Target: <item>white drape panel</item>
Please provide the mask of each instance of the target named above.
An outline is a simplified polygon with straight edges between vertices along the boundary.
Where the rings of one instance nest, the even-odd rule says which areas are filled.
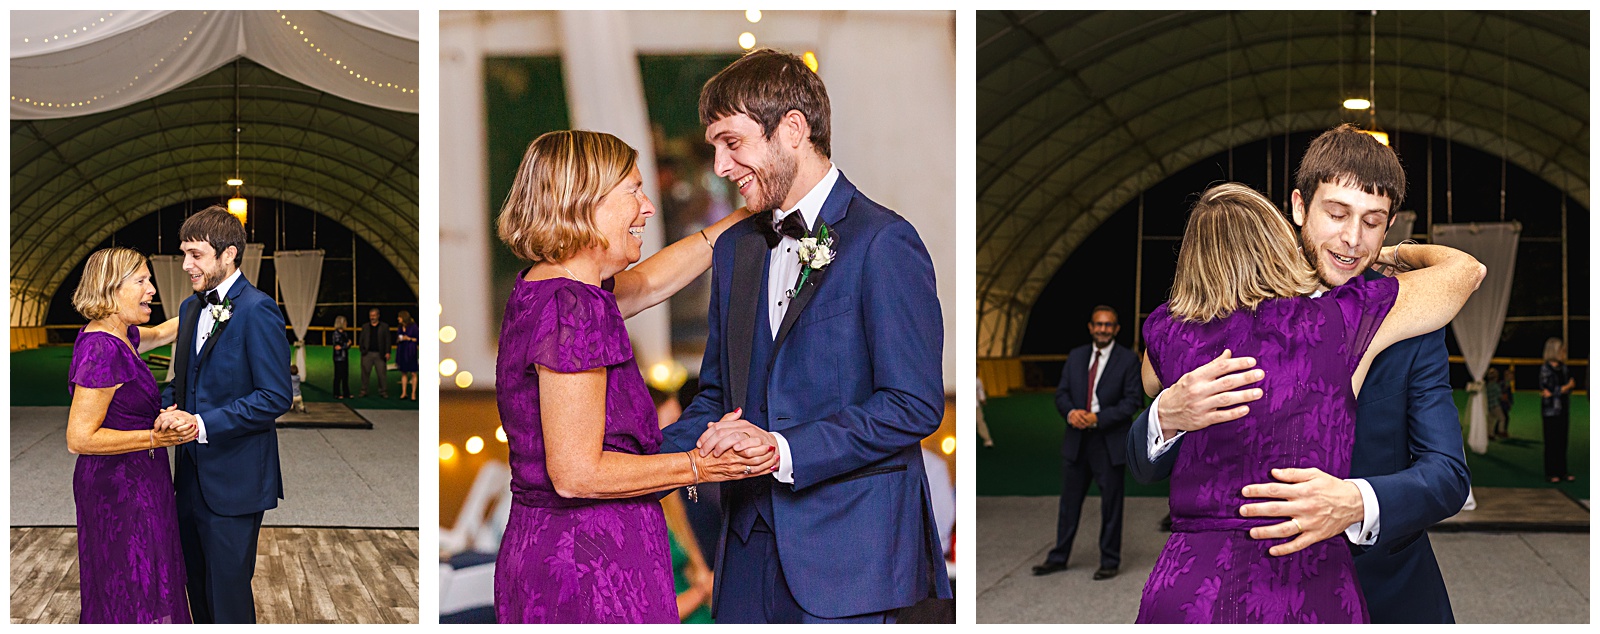
[[[239,263],[243,275],[252,285],[259,288],[258,277],[262,255],[264,251],[264,244],[256,243],[247,243],[242,258]]]
[[[162,305],[165,320],[179,317],[181,302],[192,294],[193,290],[188,281],[188,275],[182,270],[183,256],[173,255],[154,255],[149,258],[158,293],[158,299]],[[170,364],[165,381],[171,381],[173,368]]]
[[[417,12],[219,11],[24,11],[11,13],[11,119],[43,119],[79,116],[117,109],[170,91],[242,56],[315,89],[371,106],[414,113],[419,111]]]
[[[1393,221],[1386,234],[1384,242],[1385,247],[1397,244],[1410,237],[1412,232],[1417,215],[1411,211],[1401,211],[1396,214]]]
[[[303,251],[280,251],[275,253],[274,260],[281,298],[291,327],[301,344],[296,351],[297,363],[300,368],[305,369],[305,336],[313,314],[320,287],[324,250]]]
[[[652,139],[635,44],[626,11],[560,11],[558,17],[561,30],[563,72],[572,124],[575,129],[601,131],[615,135],[640,153],[637,161],[648,196],[659,201]],[[666,301],[629,319],[627,325],[641,369],[670,358],[670,311]],[[642,252],[646,258],[663,245],[662,222],[648,222]]]
[[[1498,223],[1433,225],[1431,242],[1459,249],[1477,258],[1487,269],[1486,277],[1452,322],[1452,328],[1473,382],[1469,387],[1469,427],[1468,444],[1474,452],[1481,454],[1487,451],[1486,395],[1483,389],[1483,380],[1500,337],[1507,312],[1520,232],[1520,223]]]

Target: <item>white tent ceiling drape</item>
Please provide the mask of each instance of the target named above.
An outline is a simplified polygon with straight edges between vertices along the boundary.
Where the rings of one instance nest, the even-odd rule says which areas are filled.
[[[1508,307],[1520,232],[1520,222],[1470,224],[1440,224],[1432,226],[1432,242],[1461,250],[1477,258],[1487,269],[1486,278],[1451,323],[1452,328],[1473,382],[1469,389],[1469,425],[1468,444],[1474,452],[1481,454],[1487,451],[1486,394],[1483,389],[1484,378],[1502,331]]]
[[[301,345],[297,346],[296,361],[300,368],[305,369],[305,336],[313,315],[320,287],[324,250],[308,250],[304,251],[279,251],[274,254],[274,262],[282,301],[291,327]]]
[[[11,13],[11,119],[50,119],[106,112],[169,92],[239,57],[247,57],[276,72],[317,89],[355,102],[415,114],[419,109],[418,14],[413,11],[16,11]]]

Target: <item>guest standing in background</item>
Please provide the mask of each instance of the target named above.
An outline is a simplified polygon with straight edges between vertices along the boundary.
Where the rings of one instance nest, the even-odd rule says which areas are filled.
[[[1541,410],[1543,421],[1545,475],[1549,482],[1556,483],[1562,480],[1572,481],[1576,478],[1568,472],[1567,460],[1570,419],[1570,393],[1576,383],[1570,376],[1565,362],[1566,348],[1561,338],[1551,337],[1545,344],[1539,382],[1542,399]]]
[[[419,326],[411,317],[409,311],[401,310],[398,314],[399,329],[395,349],[396,366],[399,372],[401,389],[399,397],[402,400],[406,399],[408,384],[410,388],[411,400],[417,400],[419,361],[418,356]]]
[[[1100,565],[1092,577],[1098,581],[1116,576],[1120,565],[1126,438],[1132,419],[1144,406],[1139,359],[1131,350],[1115,344],[1114,339],[1121,327],[1115,309],[1103,305],[1093,308],[1088,326],[1093,342],[1070,351],[1054,403],[1068,424],[1063,441],[1063,480],[1056,541],[1045,562],[1032,568],[1034,576],[1051,574],[1067,568],[1083,504],[1092,478],[1100,487],[1101,498]]]
[[[340,400],[351,398],[349,382],[349,367],[348,358],[349,350],[352,346],[352,340],[350,335],[347,331],[347,321],[343,314],[335,317],[331,339],[333,367],[333,378],[332,391],[335,398]]]
[[[374,308],[369,311],[369,322],[361,327],[357,342],[361,350],[361,370],[363,386],[359,396],[366,397],[369,391],[371,370],[376,369],[379,391],[382,397],[387,398],[386,375],[386,366],[392,341],[390,326],[379,320],[380,314],[378,309]]]
[[[1509,437],[1507,414],[1501,403],[1504,388],[1499,370],[1491,367],[1486,374],[1484,386],[1490,430],[1489,435],[1490,439],[1499,439]]]

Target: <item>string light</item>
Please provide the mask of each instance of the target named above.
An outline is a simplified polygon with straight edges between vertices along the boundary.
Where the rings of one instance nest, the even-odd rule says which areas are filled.
[[[455,381],[456,385],[460,388],[467,388],[471,386],[473,381],[473,375],[468,371],[462,371],[456,374]]]
[[[441,360],[439,366],[439,372],[441,376],[450,376],[456,374],[458,367],[457,363],[454,359],[446,358]]]
[[[341,70],[347,70],[347,76],[351,76],[370,86],[377,88],[392,89],[407,94],[417,94],[417,89],[405,88],[392,82],[384,82],[378,81],[369,76],[351,69],[338,58],[323,52],[322,48],[306,34],[303,25],[297,27],[286,13],[280,10],[276,12],[281,16],[284,24],[293,34],[302,36],[303,43]]]
[[[479,436],[472,436],[466,441],[465,445],[466,451],[470,454],[475,455],[481,452],[484,447],[484,440]]]
[[[497,426],[495,433],[495,436],[498,441],[502,443],[507,443],[507,438],[503,426]]]
[[[819,67],[817,58],[814,52],[810,51],[806,51],[802,57],[804,63],[813,73],[817,73]]]
[[[762,17],[762,11],[756,9],[745,10],[745,17],[749,23],[758,23]]]
[[[99,95],[83,99],[59,102],[46,101],[12,95],[11,100],[29,104],[37,107],[56,108],[75,108],[93,105],[96,102],[106,99],[109,95]],[[135,86],[141,78],[149,78],[165,60],[164,56],[146,70],[137,75],[125,86],[113,91],[110,95],[117,95]],[[184,36],[173,48],[167,51],[166,56],[171,56],[184,46],[188,40],[188,36]],[[57,40],[68,37],[70,33],[44,37],[42,42]],[[113,17],[116,12],[108,12],[105,17],[100,18],[98,22],[104,22],[106,17]],[[94,24],[82,28],[85,32]],[[204,11],[201,16],[207,15],[210,11]],[[24,42],[28,43],[31,38],[24,38]],[[192,29],[187,35],[193,35]]]
[[[743,49],[748,50],[752,49],[755,45],[756,41],[755,36],[749,32],[745,32],[739,35],[738,42]]]
[[[453,444],[446,442],[439,445],[439,459],[443,462],[450,461],[456,457],[456,449]]]
[[[442,343],[450,343],[454,341],[457,335],[456,329],[451,326],[442,326],[439,330],[438,334],[439,338]]]
[[[956,446],[956,438],[953,436],[946,436],[941,443],[941,449],[945,455],[950,455],[954,453]]]

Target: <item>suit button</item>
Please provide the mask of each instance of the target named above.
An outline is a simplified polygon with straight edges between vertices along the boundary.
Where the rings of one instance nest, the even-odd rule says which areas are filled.
[[[761,413],[766,413],[768,408],[767,409],[767,405],[763,404],[760,408]]]

